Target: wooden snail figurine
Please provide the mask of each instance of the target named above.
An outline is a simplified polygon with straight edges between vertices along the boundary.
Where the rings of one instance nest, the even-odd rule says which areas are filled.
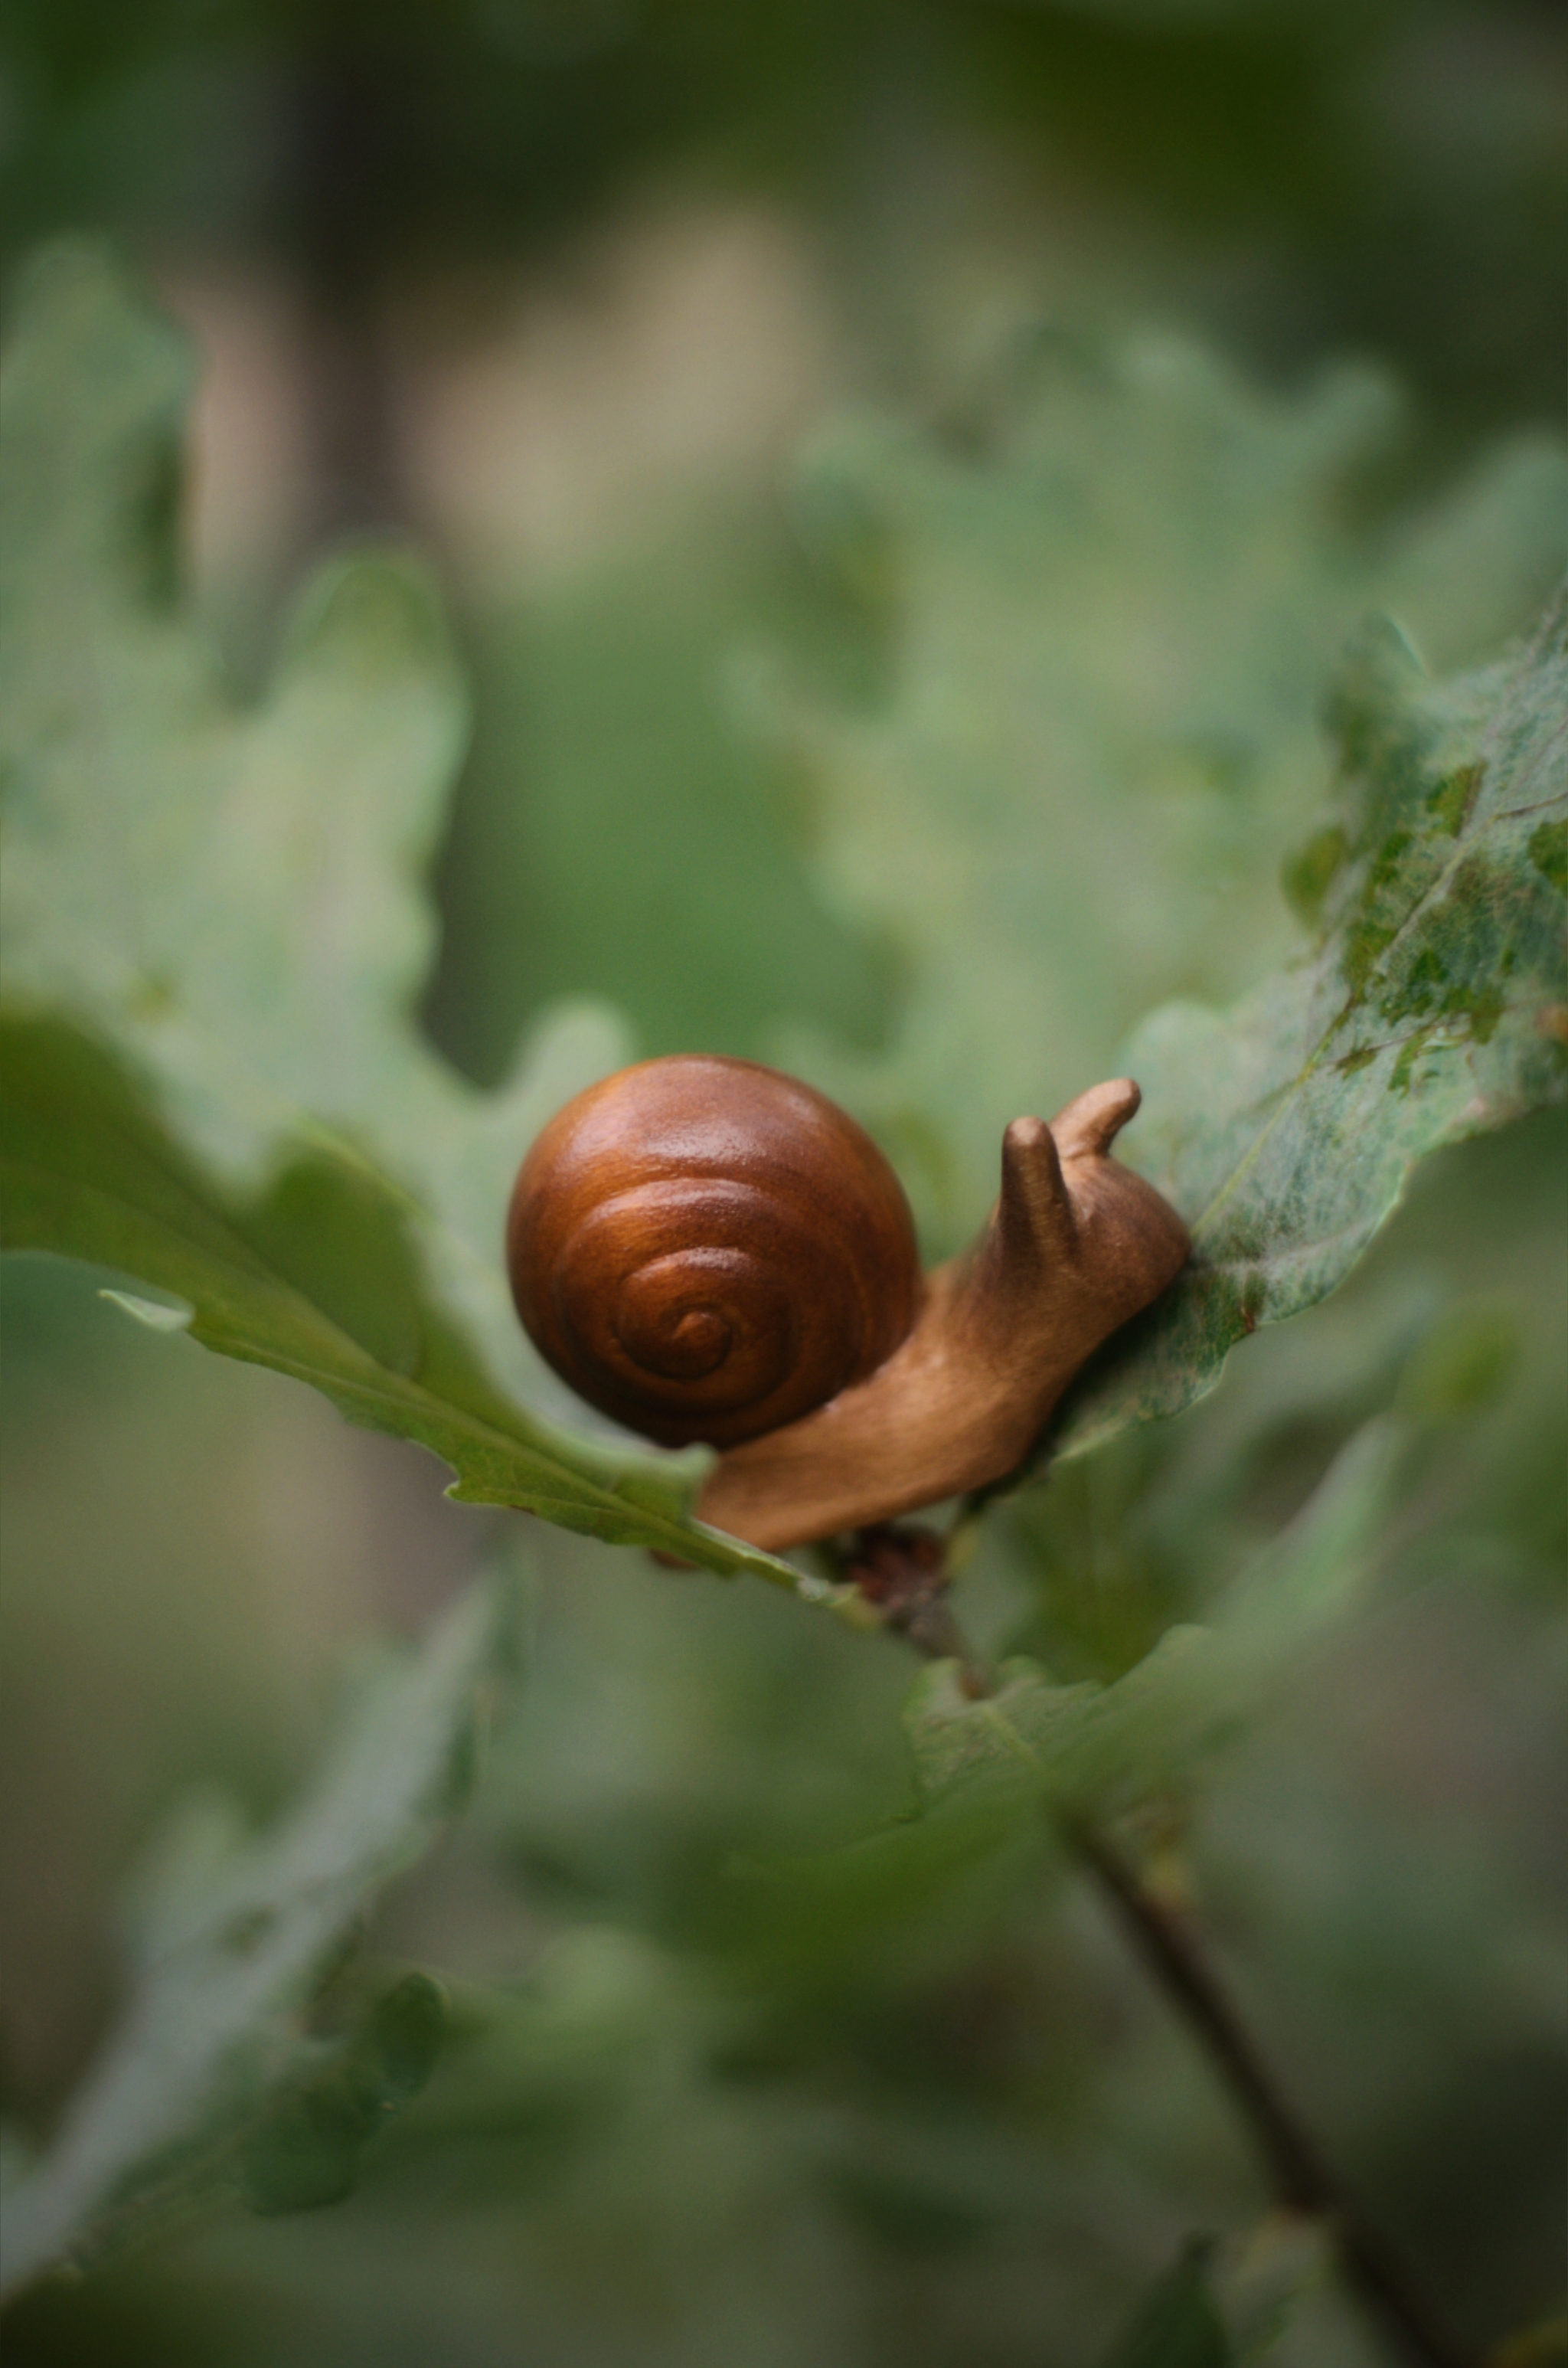
[[[722,1451],[698,1503],[701,1520],[771,1551],[863,1527],[1002,1478],[1023,1459],[1072,1377],[1096,1347],[1166,1288],[1187,1258],[1189,1239],[1180,1218],[1152,1186],[1109,1156],[1110,1143],[1140,1105],[1139,1087],[1124,1079],[1080,1094],[1051,1122],[1019,1117],[1004,1135],[1000,1200],[971,1250],[923,1277],[904,1192],[882,1154],[856,1122],[814,1089],[754,1062],[684,1054],[633,1065],[580,1094],[547,1124],[521,1165],[507,1219],[507,1263],[517,1312],[536,1347],[580,1395],[629,1427],[671,1446],[702,1440]]]

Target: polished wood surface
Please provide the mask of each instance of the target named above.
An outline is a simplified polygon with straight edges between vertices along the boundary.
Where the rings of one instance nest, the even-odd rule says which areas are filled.
[[[1070,1381],[1096,1347],[1167,1288],[1187,1259],[1189,1244],[1185,1224],[1154,1188],[1110,1156],[1110,1142],[1137,1109],[1140,1090],[1128,1079],[1097,1086],[1068,1105],[1049,1126],[1037,1117],[1017,1119],[1004,1136],[1000,1200],[975,1247],[928,1277],[921,1314],[910,1335],[875,1373],[795,1424],[733,1450],[708,1480],[698,1507],[702,1520],[772,1551],[890,1519],[1006,1477],[1028,1453]]]
[[[513,1291],[523,1321],[542,1353],[584,1397],[631,1427],[669,1445],[706,1440],[724,1451],[698,1503],[703,1520],[774,1551],[872,1524],[1002,1479],[1027,1456],[1073,1376],[1102,1341],[1165,1290],[1187,1258],[1188,1237],[1181,1218],[1152,1186],[1112,1157],[1110,1144],[1141,1099],[1131,1080],[1111,1080],[1076,1098],[1051,1122],[1021,1117],[1005,1133],[999,1202],[973,1248],[921,1281],[907,1203],[889,1165],[858,1125],[810,1087],[752,1063],[686,1055],[631,1067],[579,1096],[550,1122],[522,1165],[512,1202],[507,1244]]]
[[[843,1110],[805,1085],[751,1062],[692,1054],[643,1063],[587,1089],[551,1120],[523,1162],[510,1207],[506,1249],[514,1298],[528,1335],[558,1372],[591,1404],[663,1443],[730,1445],[790,1424],[881,1366],[912,1327],[922,1290],[912,1219],[898,1178],[871,1139]]]

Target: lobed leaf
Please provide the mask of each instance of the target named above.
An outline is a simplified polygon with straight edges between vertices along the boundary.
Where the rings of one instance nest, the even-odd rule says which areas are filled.
[[[6,1113],[0,1164],[6,1247],[58,1252],[134,1275],[188,1304],[191,1337],[223,1354],[271,1367],[317,1388],[353,1421],[428,1445],[458,1474],[449,1494],[464,1501],[523,1507],[570,1529],[673,1554],[723,1572],[750,1568],[798,1583],[789,1566],[691,1520],[685,1510],[709,1461],[704,1451],[658,1459],[565,1434],[523,1411],[494,1385],[420,1271],[409,1202],[363,1161],[305,1144],[254,1197],[227,1190],[158,1123],[122,1070],[100,1046],[57,1020],[13,1017],[0,1023],[0,1091]],[[131,1309],[165,1329],[179,1311]]]
[[[1234,1741],[1368,1574],[1393,1497],[1405,1431],[1389,1418],[1377,1418],[1355,1434],[1294,1520],[1237,1576],[1207,1624],[1172,1626],[1128,1673],[1110,1683],[1057,1684],[1037,1661],[1020,1656],[1004,1662],[988,1694],[973,1698],[958,1661],[935,1662],[921,1674],[907,1700],[903,1721],[915,1773],[915,1812],[839,1849],[784,1859],[756,1854],[733,1869],[772,1963],[831,1960],[871,1948],[965,1895],[983,1903],[1013,1846],[1029,1847],[1044,1812],[1067,1819],[1115,1817],[1189,1782],[1201,1766]]]
[[[196,1339],[311,1382],[354,1419],[416,1440],[446,1458],[462,1500],[506,1504],[617,1542],[659,1547],[715,1571],[750,1570],[793,1587],[790,1567],[690,1520],[707,1452],[671,1457],[591,1425],[530,1350],[511,1307],[501,1258],[506,1200],[522,1150],[561,1101],[626,1056],[616,1027],[586,1008],[556,1015],[497,1094],[480,1094],[430,1052],[409,1016],[431,952],[433,920],[422,885],[466,732],[463,693],[433,591],[419,566],[403,556],[360,552],[327,565],[300,604],[267,698],[242,712],[177,593],[173,494],[190,370],[185,347],[92,250],[65,246],[41,259],[26,288],[6,372],[0,643],[6,731],[4,899],[6,990],[6,1245],[95,1260],[189,1303]]]
[[[60,2262],[82,2263],[179,2210],[214,2185],[246,2148],[246,2179],[265,2207],[327,2199],[301,2192],[312,2157],[295,2140],[290,2191],[288,2130],[314,2111],[318,2130],[327,2096],[352,2109],[337,2115],[335,2165],[340,2180],[351,2180],[354,2156],[379,2122],[420,2086],[433,2058],[439,2008],[426,1976],[411,1976],[382,2000],[340,2050],[324,2051],[302,2041],[298,2018],[385,1884],[424,1852],[467,1791],[485,1707],[512,1661],[510,1589],[493,1580],[477,1584],[441,1621],[419,1652],[365,1694],[313,1787],[280,1827],[255,1842],[233,1845],[215,1867],[208,1832],[196,1836],[200,1863],[170,1872],[142,1910],[132,1987],[122,2019],[73,2103],[51,2148],[6,2195],[3,2237],[3,2289],[12,2293]]]
[[[1398,614],[1447,665],[1487,655],[1537,609],[1561,569],[1568,484],[1562,450],[1541,439],[1503,447],[1435,506],[1369,525],[1347,494],[1397,425],[1391,391],[1365,372],[1337,371],[1289,398],[1263,393],[1192,344],[1144,334],[1082,340],[1054,333],[1014,359],[953,438],[863,421],[823,442],[799,492],[808,538],[883,616],[890,654],[883,696],[858,714],[785,702],[774,720],[811,777],[823,865],[847,908],[900,941],[910,986],[893,1056],[875,1067],[800,1039],[796,1061],[854,1104],[896,1153],[931,1242],[957,1248],[994,1196],[1000,1131],[1020,1110],[1050,1111],[1099,1075],[1131,1073],[1145,1095],[1125,1154],[1166,1190],[1196,1227],[1194,1265],[1156,1312],[1114,1344],[1063,1410],[1059,1445],[1081,1452],[1133,1418],[1173,1411],[1211,1385],[1233,1340],[1324,1295],[1351,1267],[1425,1152],[1561,1095],[1566,1067],[1564,689],[1561,608],[1521,655],[1443,686],[1429,680],[1399,628],[1365,632],[1328,709],[1342,770],[1342,813],[1288,853],[1323,792],[1323,688],[1369,609]],[[1283,858],[1288,900],[1317,945],[1298,962],[1273,881]],[[1226,1019],[1185,1001],[1125,1031],[1173,993],[1224,1004],[1264,977]]]
[[[1049,1113],[1116,1066],[1128,1029],[1175,995],[1224,1005],[1290,955],[1292,932],[1274,888],[1279,864],[1324,795],[1322,698],[1349,636],[1370,611],[1396,614],[1442,670],[1488,658],[1537,613],[1560,572],[1568,522],[1568,469],[1560,445],[1541,437],[1500,447],[1436,501],[1369,520],[1363,487],[1402,430],[1393,392],[1366,370],[1333,369],[1301,391],[1267,392],[1194,343],[1142,330],[1088,338],[1055,329],[1021,346],[945,436],[877,420],[846,423],[810,453],[796,498],[808,542],[881,618],[889,657],[880,695],[857,711],[786,694],[767,717],[809,780],[818,857],[835,901],[897,945],[908,985],[891,1056],[872,1064],[797,1033],[787,1057],[870,1121],[898,1158],[932,1248],[960,1248],[994,1200],[1001,1131],[1022,1111]],[[1128,1137],[1136,1161],[1147,1121]]]
[[[340,2201],[352,2192],[362,2150],[388,2117],[423,2090],[439,2053],[445,2010],[443,1989],[428,1975],[406,1975],[374,2008],[348,2039],[320,2051],[325,2060],[302,2064],[300,2074],[274,2095],[243,2150],[242,2177],[244,2196],[251,2208],[265,2216],[312,2209]]]
[[[1214,1385],[1231,1347],[1251,1330],[1313,1305],[1342,1280],[1396,1204],[1411,1167],[1426,1153],[1562,1098],[1568,1080],[1568,593],[1517,656],[1443,687],[1430,684],[1402,636],[1386,624],[1369,629],[1337,689],[1333,713],[1342,754],[1340,820],[1313,842],[1302,869],[1318,917],[1314,950],[1222,1016],[1185,1005],[1156,1012],[1131,1038],[1126,1063],[1146,1091],[1140,1163],[1189,1219],[1194,1238],[1190,1265],[1156,1309],[1116,1339],[1077,1386],[1062,1416],[1062,1451],[1084,1452],[1131,1420],[1176,1411]]]
[[[1072,1813],[1117,1813],[1185,1775],[1235,1733],[1264,1694],[1357,1585],[1367,1568],[1391,1497],[1401,1440],[1396,1426],[1379,1418],[1355,1435],[1294,1521],[1235,1580],[1209,1625],[1170,1628],[1139,1664],[1109,1684],[1055,1685],[1036,1663],[1020,1659],[1004,1664],[995,1691],[978,1701],[966,1694],[956,1662],[934,1663],[914,1689],[904,1717],[923,1815],[971,1816],[995,1807],[1027,1813],[1042,1804]]]

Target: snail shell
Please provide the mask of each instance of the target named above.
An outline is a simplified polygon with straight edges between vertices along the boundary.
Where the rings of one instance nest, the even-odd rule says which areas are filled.
[[[897,1176],[857,1122],[812,1088],[753,1062],[693,1054],[650,1061],[622,1071],[574,1098],[544,1129],[522,1164],[508,1212],[507,1258],[514,1301],[533,1343],[578,1394],[613,1417],[664,1443],[732,1446],[790,1425],[881,1367],[914,1326],[922,1288],[912,1218]]]

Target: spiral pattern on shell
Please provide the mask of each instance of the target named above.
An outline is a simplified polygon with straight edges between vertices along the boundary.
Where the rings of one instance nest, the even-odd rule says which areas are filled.
[[[790,1423],[873,1372],[907,1336],[922,1290],[913,1224],[899,1180],[864,1130],[815,1090],[753,1062],[692,1054],[638,1064],[577,1096],[543,1130],[520,1167],[507,1222],[507,1264],[518,1315],[538,1349],[582,1397],[630,1427],[671,1446],[701,1440],[724,1448]]]

